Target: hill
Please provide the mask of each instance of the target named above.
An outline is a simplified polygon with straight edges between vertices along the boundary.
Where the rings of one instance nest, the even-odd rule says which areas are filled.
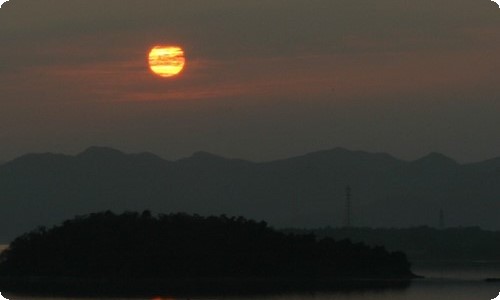
[[[328,238],[318,240],[312,235],[301,235],[285,234],[271,229],[266,223],[232,217],[202,217],[197,215],[177,214],[153,216],[147,210],[141,214],[130,212],[118,215],[108,211],[74,218],[50,229],[40,228],[16,238],[0,256],[0,286],[2,290],[13,288],[26,292],[33,291],[33,283],[43,282],[47,290],[51,289],[56,292],[66,289],[76,283],[86,283],[93,287],[106,288],[106,282],[135,284],[151,280],[163,281],[168,287],[183,285],[190,280],[209,281],[260,280],[302,282],[321,280],[354,280],[379,279],[406,280],[414,277],[410,270],[410,265],[402,252],[388,252],[382,247],[369,247],[359,243],[354,244],[346,240],[338,241]]]
[[[352,151],[340,148],[312,153],[283,160],[259,163],[225,158],[200,151],[190,157],[174,161],[168,161],[149,153],[127,154],[110,148],[92,147],[75,156],[56,154],[28,154],[0,166],[0,243],[7,243],[17,235],[43,224],[51,225],[60,220],[76,215],[105,210],[119,211],[148,209],[166,213],[178,211],[208,215],[213,214],[243,215],[250,218],[267,220],[275,227],[317,227],[342,225],[344,218],[345,187],[350,184],[353,195],[353,223],[358,226],[385,227],[405,227],[438,224],[438,211],[443,208],[448,226],[479,226],[491,229],[500,229],[500,219],[497,214],[500,209],[500,158],[472,164],[460,164],[443,155],[434,153],[412,162],[397,159],[387,154]]]

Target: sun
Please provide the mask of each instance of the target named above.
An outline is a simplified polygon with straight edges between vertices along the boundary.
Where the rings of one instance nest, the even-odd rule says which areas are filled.
[[[182,72],[185,66],[186,62],[184,52],[182,48],[177,46],[156,46],[150,50],[149,55],[149,66],[152,72],[157,75],[166,78],[175,76]]]

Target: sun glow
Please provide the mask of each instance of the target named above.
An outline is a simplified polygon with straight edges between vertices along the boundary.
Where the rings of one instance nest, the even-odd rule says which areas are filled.
[[[184,68],[186,63],[183,49],[179,47],[175,46],[156,46],[150,50],[149,55],[149,64],[150,68],[153,73],[162,77],[171,77],[179,74]]]

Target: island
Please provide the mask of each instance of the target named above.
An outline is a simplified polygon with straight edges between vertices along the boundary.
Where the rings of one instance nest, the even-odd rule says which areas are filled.
[[[0,289],[8,292],[87,295],[155,295],[196,293],[263,292],[276,289],[349,289],[405,286],[414,277],[405,254],[401,252],[390,252],[382,247],[371,247],[361,243],[353,243],[348,240],[320,239],[311,234],[288,234],[275,230],[264,222],[258,222],[240,217],[188,215],[183,213],[154,215],[148,211],[117,214],[108,211],[75,217],[49,229],[40,227],[15,239],[0,256]]]

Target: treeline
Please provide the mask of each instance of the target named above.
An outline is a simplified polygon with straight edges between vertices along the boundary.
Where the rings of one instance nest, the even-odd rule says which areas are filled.
[[[258,222],[240,217],[215,216],[203,217],[198,215],[176,214],[154,216],[148,211],[141,213],[129,212],[118,215],[109,211],[76,217],[50,229],[42,227],[16,238],[0,256],[0,275],[4,277],[79,278],[172,278],[178,279],[186,278],[408,278],[412,276],[408,261],[402,252],[389,252],[382,247],[371,247],[361,243],[352,243],[347,240],[336,241],[330,238],[317,239],[313,234],[300,234],[279,232],[271,228],[264,222]]]
[[[466,261],[481,260],[500,260],[500,232],[484,230],[478,227],[463,227],[440,229],[424,226],[402,229],[344,228],[331,228],[329,227],[317,229],[287,229],[283,232],[298,234],[314,234],[321,238],[345,239],[349,239],[355,242],[362,242],[372,246],[383,245],[392,251],[403,251],[408,255],[409,259],[414,261],[421,260],[462,260]]]

